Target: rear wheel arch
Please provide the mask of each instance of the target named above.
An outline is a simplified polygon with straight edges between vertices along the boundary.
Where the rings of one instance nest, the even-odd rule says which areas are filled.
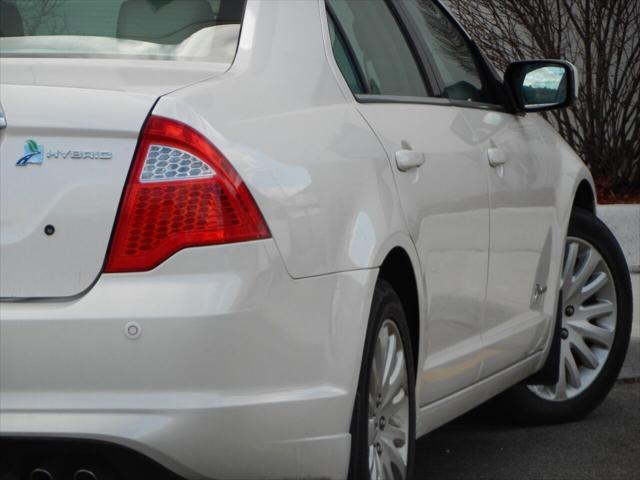
[[[418,371],[418,364],[420,341],[420,304],[418,292],[418,286],[416,278],[416,273],[409,255],[402,247],[395,247],[389,252],[380,266],[379,279],[387,282],[394,290],[400,298],[404,309],[409,329],[415,371]]]

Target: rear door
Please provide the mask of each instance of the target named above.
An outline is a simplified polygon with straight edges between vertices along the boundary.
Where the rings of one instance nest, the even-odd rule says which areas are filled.
[[[420,61],[394,5],[383,0],[359,1],[327,0],[335,59],[357,100],[357,107],[379,137],[391,162],[410,234],[417,248],[426,287],[426,311],[421,313],[428,323],[421,344],[426,350],[426,356],[417,370],[420,387],[420,406],[442,398],[477,381],[480,374],[482,348],[481,325],[488,265],[489,227],[489,204],[486,162],[479,160],[474,132],[460,108],[453,107],[447,99],[434,97],[439,89],[431,72]]]

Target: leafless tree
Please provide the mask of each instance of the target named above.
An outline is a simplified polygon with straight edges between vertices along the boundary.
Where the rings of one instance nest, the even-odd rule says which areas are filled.
[[[598,180],[610,182],[616,192],[640,192],[640,0],[447,0],[449,4],[482,49],[498,68],[503,69],[513,60],[535,58],[567,59],[579,68],[581,85],[578,104],[572,109],[554,112],[548,117],[564,137],[582,156]]]
[[[23,19],[25,35],[30,35],[41,34],[52,35],[57,34],[64,30],[64,17],[62,9],[66,0],[27,0],[21,2],[21,14]]]

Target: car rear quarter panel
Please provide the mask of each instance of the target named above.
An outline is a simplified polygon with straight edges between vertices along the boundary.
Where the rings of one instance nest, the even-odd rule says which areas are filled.
[[[298,278],[377,266],[383,259],[388,237],[405,231],[388,159],[378,140],[351,103],[347,101],[328,63],[324,43],[321,3],[313,1],[297,2],[267,2],[249,1],[236,60],[227,74],[171,94],[160,100],[154,113],[184,121],[206,134],[233,164],[249,187],[265,217],[291,276]]]

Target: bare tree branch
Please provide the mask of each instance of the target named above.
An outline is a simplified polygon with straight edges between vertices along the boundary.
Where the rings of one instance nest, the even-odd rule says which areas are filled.
[[[640,0],[448,0],[455,13],[495,65],[503,71],[511,61],[530,58],[564,58],[575,64],[580,71],[581,89],[577,105],[570,110],[557,111],[547,116],[550,121],[583,158],[591,169],[595,177],[608,180],[619,190],[640,190]]]

